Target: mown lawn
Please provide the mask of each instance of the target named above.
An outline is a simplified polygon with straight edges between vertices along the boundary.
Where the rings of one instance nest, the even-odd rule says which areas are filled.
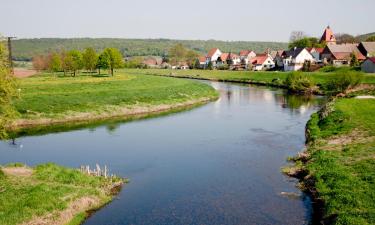
[[[112,182],[116,182],[120,180],[105,179],[104,177],[95,177],[86,175],[76,170],[66,168],[52,164],[43,164],[34,168],[30,168],[19,165],[10,165],[0,168],[0,224],[5,225],[14,225],[34,219],[37,217],[43,217],[50,214],[57,216],[57,213],[67,208],[72,201],[85,197],[94,197],[98,199],[97,205],[92,205],[93,208],[101,206],[112,199],[110,189]],[[30,173],[21,174],[15,173],[8,174],[3,171],[16,169],[14,168],[23,170]],[[85,212],[80,212],[79,216],[75,218],[75,224],[79,224],[85,217]]]
[[[126,69],[125,71],[130,74],[143,74],[166,75],[170,75],[183,77],[200,78],[213,80],[234,81],[239,81],[246,82],[251,81],[268,83],[272,83],[278,79],[282,81],[286,78],[289,73],[279,71],[275,72],[267,71],[236,71],[214,70],[178,70],[156,69]],[[306,72],[306,74],[310,75],[316,84],[324,84],[328,82],[335,74],[328,72]],[[363,83],[375,84],[375,74],[366,74],[363,79]]]
[[[334,111],[325,118],[320,120],[316,113],[308,124],[314,138],[314,142],[310,144],[308,151],[311,155],[311,157],[305,166],[314,179],[316,188],[319,196],[325,203],[324,213],[326,218],[334,219],[334,224],[375,224],[375,118],[374,114],[375,108],[375,99],[363,99],[346,98],[337,100],[334,104]]]
[[[114,77],[81,75],[76,77],[48,74],[44,74],[24,79],[20,79],[20,99],[15,102],[15,106],[23,118],[55,117],[78,112],[101,112],[107,110],[112,106],[129,107],[136,106],[143,106],[180,103],[205,97],[213,97],[217,96],[216,91],[208,85],[193,81],[162,77],[140,76],[130,75],[124,72],[118,72]]]

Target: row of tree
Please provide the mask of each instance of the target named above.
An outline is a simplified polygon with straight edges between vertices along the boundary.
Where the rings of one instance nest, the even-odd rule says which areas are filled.
[[[56,52],[50,53],[46,55],[40,55],[33,57],[32,61],[34,69],[39,71],[46,70],[52,72],[59,72],[70,73],[74,76],[76,76],[77,72],[83,69],[92,72],[99,70],[99,75],[102,68],[103,69],[108,69],[111,75],[114,76],[114,69],[121,68],[123,65],[123,57],[119,50],[115,48],[107,48],[99,54],[92,48],[87,48],[82,52],[75,50]]]

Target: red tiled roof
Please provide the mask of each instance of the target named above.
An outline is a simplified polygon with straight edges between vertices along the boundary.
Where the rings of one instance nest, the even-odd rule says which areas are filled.
[[[222,53],[220,57],[222,61],[226,61],[228,59],[229,53]]]
[[[240,54],[238,55],[243,56],[247,56],[253,51],[249,50],[244,50],[240,51]]]
[[[323,52],[324,48],[315,48],[316,51],[321,54]]]
[[[266,54],[261,54],[263,55],[258,55],[251,59],[251,64],[257,65],[255,64],[261,65],[268,59],[268,55]]]
[[[348,52],[333,52],[332,54],[336,60],[350,60],[351,56],[352,53]],[[359,52],[355,52],[356,56],[357,56],[358,60],[365,60],[366,58],[364,55]]]
[[[199,62],[202,63],[206,62],[206,57],[202,56],[199,57]]]
[[[214,48],[212,49],[208,52],[207,57],[211,57],[209,58],[213,57],[213,56],[218,49],[219,48]]]
[[[233,59],[238,58],[240,57],[238,55],[233,53],[229,53],[228,56],[229,59]]]
[[[328,43],[331,42],[336,42],[336,39],[333,32],[330,28],[330,26],[327,26],[327,27],[324,32],[322,36],[320,41],[323,42],[323,41]]]

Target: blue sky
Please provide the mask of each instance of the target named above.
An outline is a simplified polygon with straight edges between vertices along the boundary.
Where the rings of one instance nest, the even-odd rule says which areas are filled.
[[[375,31],[374,16],[375,0],[316,0],[312,1],[300,0],[214,0],[191,0],[187,1],[173,0],[135,0],[131,1],[127,0],[0,0],[1,5],[0,22],[0,33],[4,35],[13,35],[21,38],[30,37],[110,37],[133,38],[207,39],[257,41],[288,41],[291,31],[296,30],[301,30],[313,36],[320,36],[326,25],[330,24],[335,33],[344,32],[356,35]]]

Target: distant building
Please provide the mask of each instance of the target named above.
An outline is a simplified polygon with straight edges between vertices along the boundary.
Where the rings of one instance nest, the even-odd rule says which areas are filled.
[[[358,44],[328,44],[324,49],[321,56],[324,63],[329,63],[336,66],[345,65],[349,65],[352,53],[356,55],[359,61],[363,61],[367,58],[360,52],[358,48]]]
[[[143,64],[148,66],[149,67],[154,68],[161,67],[161,65],[163,61],[164,60],[160,57],[156,56],[148,56],[144,58],[143,63]]]
[[[302,69],[305,62],[308,61],[312,63],[316,63],[313,57],[306,48],[299,48],[295,47],[290,50],[286,51],[284,51],[283,55],[283,59],[284,71],[297,71]]]
[[[375,73],[375,57],[371,57],[367,59],[362,63],[361,67],[362,71],[363,71],[367,73]]]
[[[273,58],[275,63],[275,67],[279,69],[283,69],[284,66],[283,61],[283,56],[284,50],[278,50]]]
[[[216,64],[219,57],[220,57],[222,53],[218,48],[214,48],[212,49],[208,52],[208,53],[206,57],[206,64],[207,66],[210,61],[212,63],[213,67],[216,67]]]
[[[275,62],[274,62],[272,57],[268,54],[257,54],[257,56],[253,57],[250,61],[252,65],[252,70],[256,71],[267,70],[271,69],[275,67]]]
[[[202,56],[201,56],[197,59],[199,59],[199,67],[202,69],[204,69],[206,65],[206,57]]]
[[[242,50],[239,55],[241,62],[241,64],[247,65],[248,64],[250,59],[256,56],[256,53],[254,51],[250,50]]]
[[[366,57],[375,57],[375,42],[361,42],[358,46],[359,51]]]
[[[321,61],[321,55],[324,49],[325,48],[317,48],[311,47],[313,48],[306,48],[308,52],[312,55],[315,61],[315,62],[320,63]]]
[[[336,44],[336,39],[333,32],[330,27],[331,26],[327,26],[327,27],[324,31],[322,36],[320,40],[320,43],[335,44]]]

